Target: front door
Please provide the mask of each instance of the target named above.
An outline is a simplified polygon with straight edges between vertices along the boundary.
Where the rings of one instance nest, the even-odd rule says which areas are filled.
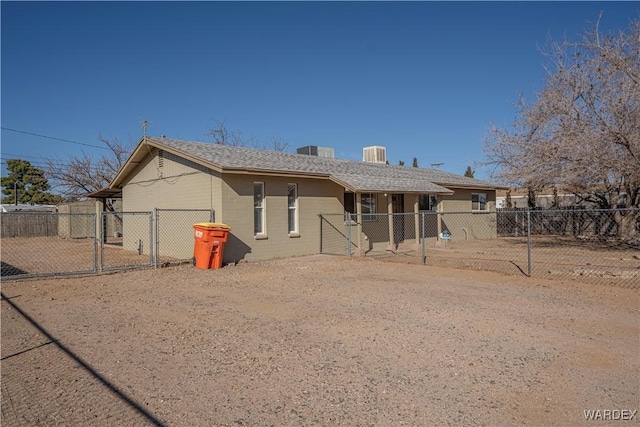
[[[405,240],[404,215],[404,194],[393,194],[392,197],[393,225],[393,243],[397,245]]]

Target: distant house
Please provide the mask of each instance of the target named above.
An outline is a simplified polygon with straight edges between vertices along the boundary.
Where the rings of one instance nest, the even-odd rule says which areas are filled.
[[[318,253],[320,244],[320,214],[337,214],[336,227],[345,227],[344,212],[353,213],[354,229],[375,244],[386,245],[397,243],[399,234],[392,230],[383,236],[374,236],[377,222],[387,221],[387,217],[376,217],[376,213],[416,213],[422,210],[437,210],[441,212],[495,212],[496,189],[501,187],[491,183],[437,170],[395,166],[380,163],[354,161],[314,155],[289,153],[164,138],[144,137],[139,143],[109,186],[111,190],[122,190],[122,211],[150,211],[154,209],[189,208],[205,208],[215,210],[215,221],[231,225],[231,237],[225,248],[224,262],[234,262],[243,259],[260,259]],[[404,232],[400,238],[409,243],[418,242],[416,235]],[[495,223],[492,229],[485,226],[475,234],[495,235]]]
[[[535,204],[536,208],[544,209],[559,208],[567,208],[581,206],[589,208],[590,204],[585,202],[573,193],[561,193],[553,194],[553,189],[547,189],[539,191],[535,194]],[[510,196],[512,209],[526,209],[528,206],[528,189],[512,189],[509,194]],[[496,204],[498,208],[507,208],[507,190],[501,189],[497,191],[496,200]]]
[[[56,212],[58,208],[54,205],[46,205],[24,204],[0,204],[0,212],[4,213],[17,212]]]

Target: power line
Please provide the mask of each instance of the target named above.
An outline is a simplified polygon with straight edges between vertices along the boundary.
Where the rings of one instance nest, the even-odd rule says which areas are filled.
[[[34,136],[54,140],[80,145],[96,148],[108,150],[110,148],[90,144],[74,141],[66,139],[48,136],[20,130],[9,128],[4,127],[0,127],[3,130]]]
[[[10,157],[17,159],[28,158],[43,160],[46,160],[41,157],[37,156],[23,155],[12,153],[3,152],[2,155],[2,161],[6,161],[7,158]]]

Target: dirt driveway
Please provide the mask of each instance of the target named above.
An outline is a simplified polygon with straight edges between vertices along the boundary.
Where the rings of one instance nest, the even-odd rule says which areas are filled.
[[[605,425],[611,421],[587,421],[585,411],[598,410],[629,418],[640,406],[640,297],[637,289],[556,281],[388,262],[367,258],[358,259],[316,257],[240,264],[217,270],[197,270],[189,265],[76,278],[11,281],[2,283],[2,426],[73,425],[263,426],[330,425],[590,425]],[[631,423],[637,426],[639,415]]]

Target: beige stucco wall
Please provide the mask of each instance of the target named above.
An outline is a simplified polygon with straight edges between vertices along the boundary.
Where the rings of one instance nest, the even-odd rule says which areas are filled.
[[[496,195],[495,190],[472,190],[468,189],[452,188],[455,194],[448,196],[442,196],[439,207],[439,213],[441,211],[439,232],[447,228],[452,235],[452,240],[469,240],[497,238]],[[472,211],[472,193],[487,193],[487,205],[485,211]]]
[[[155,208],[162,209],[212,209],[216,212],[220,209],[221,193],[220,174],[194,163],[165,152],[161,163],[158,154],[158,150],[154,149],[151,153],[134,171],[123,187],[123,212],[151,211]],[[168,214],[160,218],[160,254],[182,259],[190,257],[193,252],[193,231],[191,222],[206,222],[205,213],[202,218],[190,220],[193,215],[185,213],[181,219],[177,214],[172,222],[168,223]],[[149,224],[146,216],[124,215],[123,222],[123,249],[138,251],[138,243],[142,241],[143,253],[148,254],[155,237],[149,238]]]
[[[449,195],[439,196],[440,205],[438,209],[442,212],[472,212],[472,193],[487,193],[487,211],[495,211],[496,207],[496,194],[495,190],[476,190],[448,187],[454,191],[454,195]]]
[[[131,175],[133,178],[127,182],[123,188],[123,211],[128,212],[132,211],[149,210],[154,208],[167,209],[183,208],[188,209],[220,209],[221,187],[219,179],[220,174],[197,164],[177,157],[165,152],[163,157],[162,166],[159,166],[158,150],[154,149],[149,157],[138,166]]]
[[[317,179],[267,176],[256,176],[240,174],[224,174],[222,184],[222,208],[219,215],[216,210],[216,219],[231,226],[231,237],[225,248],[224,262],[273,258],[318,253],[320,244],[320,222],[319,213],[338,213],[343,211],[342,202],[343,188],[325,179]],[[265,239],[254,237],[253,182],[264,182],[265,190],[264,210],[266,221]],[[294,237],[288,234],[288,203],[287,196],[289,183],[298,185],[298,203],[299,235]]]

